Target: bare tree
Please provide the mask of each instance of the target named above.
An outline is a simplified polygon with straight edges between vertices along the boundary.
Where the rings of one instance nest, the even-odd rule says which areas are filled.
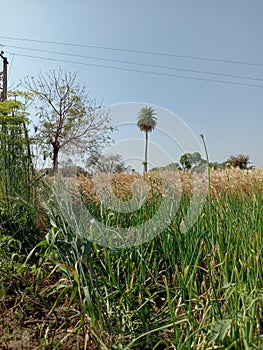
[[[76,83],[76,74],[69,73],[60,69],[57,73],[55,70],[45,74],[39,73],[38,78],[30,77],[26,77],[23,82],[23,85],[26,89],[34,94],[37,100],[37,115],[39,119],[38,125],[35,127],[36,137],[37,141],[43,146],[45,153],[51,156],[53,163],[54,172],[58,170],[58,164],[59,152],[62,150],[74,150],[78,152],[84,152],[91,148],[99,148],[109,138],[108,133],[111,129],[109,115],[101,105],[97,105],[95,100],[90,100],[86,92],[85,88]]]
[[[121,156],[122,155],[116,154],[110,154],[106,155],[100,154],[92,154],[87,160],[86,165],[89,173],[93,174],[104,173],[110,174],[119,173],[126,173],[130,171],[130,166],[127,166]]]

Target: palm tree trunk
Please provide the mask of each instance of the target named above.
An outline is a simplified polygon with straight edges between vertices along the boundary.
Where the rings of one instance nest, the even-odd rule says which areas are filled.
[[[148,150],[148,133],[146,130],[146,134],[145,149],[145,153],[144,168],[144,173],[147,172],[147,168],[148,162],[147,158]]]

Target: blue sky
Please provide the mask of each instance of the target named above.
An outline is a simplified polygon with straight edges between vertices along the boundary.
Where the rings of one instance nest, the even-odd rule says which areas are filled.
[[[0,48],[5,51],[9,61],[9,88],[14,87],[22,77],[37,75],[40,70],[44,72],[61,67],[69,71],[78,73],[78,81],[87,87],[91,97],[104,102],[105,107],[114,105],[115,112],[125,104],[126,108],[118,122],[131,123],[121,128],[115,139],[121,145],[117,150],[127,158],[143,158],[143,136],[135,125],[137,109],[145,104],[157,106],[160,130],[154,131],[150,136],[150,161],[153,166],[162,165],[170,160],[177,161],[183,151],[195,151],[195,142],[185,142],[183,149],[160,134],[171,133],[176,144],[180,137],[178,123],[179,117],[187,130],[192,130],[194,138],[198,144],[200,132],[205,135],[211,161],[223,161],[233,154],[248,154],[252,163],[259,167],[263,167],[262,145],[263,113],[263,46],[262,42],[263,26],[263,0],[167,0],[162,2],[157,0],[111,1],[105,0],[87,1],[47,0],[42,2],[33,0],[14,0],[1,4]],[[52,61],[44,58],[58,59],[73,62]],[[83,46],[63,45],[62,43],[79,44]],[[61,44],[52,44],[46,42],[58,42]],[[129,64],[119,61],[134,62]],[[137,104],[126,104],[135,101]],[[162,155],[157,149],[164,151]]]

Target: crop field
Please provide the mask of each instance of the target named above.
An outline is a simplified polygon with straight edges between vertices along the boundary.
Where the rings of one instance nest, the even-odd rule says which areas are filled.
[[[250,170],[228,169],[226,170],[211,170],[211,177],[210,181],[211,191],[212,195],[219,196],[225,194],[252,194],[262,189],[263,173],[263,169]],[[162,172],[154,171],[146,173],[143,177],[148,186],[154,189],[158,189],[162,193],[161,185],[162,179],[165,175],[173,177],[175,173],[178,179],[182,184],[181,186],[186,194],[191,194],[192,182],[194,175],[197,179],[201,183],[204,178],[208,181],[205,173],[195,175],[191,172],[168,172]],[[128,195],[127,194],[131,193],[131,185],[134,180],[142,178],[140,174],[136,173],[132,175],[128,174],[113,174],[108,176],[111,180],[112,187],[119,191],[115,194],[117,195],[121,193]],[[81,188],[92,195],[94,195],[94,179],[91,177],[83,177],[78,178],[78,182]],[[96,200],[95,195],[92,200]]]
[[[28,302],[28,293],[18,293],[14,304],[7,289],[5,297],[1,297],[1,309],[7,312],[11,307],[26,310],[21,316],[23,322],[31,327],[38,325],[38,345],[23,347],[30,349],[129,349],[263,349],[263,194],[262,189],[263,169],[247,170],[228,169],[220,171],[211,171],[209,175],[180,172],[173,176],[169,173],[149,172],[142,178],[138,173],[96,177],[80,177],[75,180],[81,200],[89,214],[89,220],[85,222],[83,214],[73,195],[69,197],[65,188],[70,186],[71,178],[57,184],[45,179],[39,187],[38,215],[42,218],[40,225],[45,234],[32,252],[27,254],[27,262],[31,267],[30,272],[34,277],[34,287],[30,292],[39,303]],[[189,227],[185,228],[189,207],[200,200],[195,219]],[[94,220],[108,229],[106,241],[101,240],[102,229],[96,231],[93,225]],[[163,205],[169,206],[163,211],[165,226],[160,220],[150,221]],[[40,303],[46,311],[29,321]],[[132,239],[121,240],[120,234],[129,232],[134,227]],[[9,344],[7,339],[1,343],[3,349],[16,349]],[[135,234],[141,235],[139,227],[146,227],[148,231],[136,240]],[[173,206],[172,197],[176,203],[176,213],[167,214]],[[162,227],[162,232],[157,232],[156,223]],[[28,332],[29,326],[23,328],[23,333]],[[141,179],[145,184],[142,191]]]

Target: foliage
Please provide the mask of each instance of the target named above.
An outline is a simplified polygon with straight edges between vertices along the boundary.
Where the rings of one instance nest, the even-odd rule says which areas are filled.
[[[0,237],[0,297],[4,296],[11,290],[15,287],[18,287],[15,285],[21,274],[25,271],[25,267],[23,265],[23,260],[21,252],[22,252],[22,246],[20,241],[13,238],[13,237],[1,234]],[[10,277],[12,273],[12,279]]]
[[[145,156],[143,164],[144,172],[147,172],[147,168],[148,162],[147,158],[148,148],[148,133],[153,131],[157,124],[157,122],[156,113],[152,107],[150,107],[144,106],[146,107],[142,107],[138,114],[137,119],[137,125],[140,130],[144,132],[145,132],[146,137],[145,146]]]
[[[23,250],[36,242],[35,232],[35,209],[33,205],[34,192],[32,187],[33,177],[32,157],[30,149],[31,141],[28,135],[27,128],[28,120],[24,105],[20,102],[15,100],[7,100],[0,103],[0,167],[1,171],[0,182],[0,224],[4,233],[12,235],[23,242]]]
[[[261,175],[252,187],[248,173],[246,179],[250,192],[245,191],[245,187],[235,189],[232,174],[218,172],[218,176],[225,176],[228,186],[222,185],[223,191],[215,192],[205,204],[202,213],[194,226],[186,233],[181,232],[182,220],[187,210],[191,196],[187,191],[183,195],[178,213],[166,230],[151,241],[135,247],[112,250],[88,241],[89,226],[81,226],[70,202],[60,194],[64,191],[47,184],[46,198],[43,202],[52,227],[47,236],[42,254],[52,267],[61,272],[63,278],[45,291],[46,295],[56,295],[53,307],[54,311],[61,300],[68,299],[68,308],[75,300],[79,308],[74,308],[76,324],[72,331],[82,333],[84,338],[99,349],[119,348],[130,349],[146,348],[150,349],[165,348],[188,349],[261,349],[263,344],[262,334],[263,300],[262,294],[263,280],[263,263],[261,254],[263,239],[262,207],[263,203],[262,191],[254,186],[261,186]],[[100,207],[88,197],[83,197],[92,215],[113,227],[127,223],[132,226],[136,225],[145,215],[148,219],[158,207],[149,203],[135,213],[126,214]],[[217,183],[213,179],[214,173],[211,173],[211,188]],[[190,179],[191,173],[182,172],[182,176]],[[157,186],[153,178],[149,186]],[[235,181],[239,184],[238,173]],[[218,185],[226,182],[223,178]],[[87,189],[87,196],[91,191]]]
[[[137,121],[137,125],[140,129],[141,131],[148,132],[152,132],[156,126],[157,122],[157,118],[155,116],[156,114],[153,108],[152,107],[148,107],[146,106],[147,107],[142,107],[138,114]]]
[[[190,170],[192,166],[192,154],[190,153],[187,153],[183,154],[180,158],[180,162],[184,170]]]
[[[91,220],[82,222],[82,212],[76,211],[75,193],[70,186],[67,193],[64,182],[45,179],[38,183],[39,202],[35,202],[32,184],[36,181],[32,173],[30,147],[26,127],[27,119],[23,105],[15,101],[5,101],[0,106],[0,158],[2,175],[0,185],[1,222],[0,229],[0,311],[18,309],[23,314],[31,312],[28,322],[30,329],[41,329],[45,343],[42,348],[64,348],[69,337],[82,335],[81,348],[88,349],[208,349],[263,349],[262,329],[263,309],[263,258],[262,254],[263,234],[262,209],[263,205],[262,172],[255,170],[228,169],[216,172],[209,168],[209,196],[195,225],[185,232],[182,228],[186,214],[192,199],[193,177],[191,172],[178,172],[183,191],[178,211],[165,230],[150,241],[133,247],[111,250],[92,241],[93,224]],[[87,185],[91,178],[79,179],[77,191],[93,218],[111,227],[132,227],[148,220],[157,212],[162,200],[162,180],[149,173],[143,175],[148,187],[148,197],[136,211],[122,213],[108,206],[104,207],[95,197],[93,188]],[[27,257],[27,264],[32,261],[32,256],[39,256],[39,265],[32,264],[31,268],[23,263],[24,243],[37,233],[35,225],[36,206],[41,214],[46,232],[45,240],[38,236],[39,242]],[[114,194],[123,201],[130,200],[132,184],[137,174],[117,174],[126,181],[116,181],[113,188]],[[40,276],[48,269],[48,275],[40,289]],[[63,335],[56,343],[53,338],[63,330]],[[15,294],[15,300],[10,307],[10,294]],[[28,279],[30,271],[34,277],[30,286]],[[34,305],[27,295],[28,289],[34,299]],[[53,323],[48,323],[48,318],[53,319]]]
[[[28,186],[30,180],[29,176],[30,156],[28,153],[29,138],[28,140],[26,132],[27,117],[20,102],[16,101],[9,101],[0,102],[0,146],[1,152],[0,156],[1,166],[1,179],[2,183],[1,188],[2,191],[1,196],[6,196],[6,201],[10,197],[6,191],[26,191],[26,185]],[[29,194],[27,190],[26,196]]]
[[[194,152],[191,157],[192,167],[198,167],[200,164],[201,166],[202,160],[201,156],[199,152]]]
[[[76,74],[68,73],[60,69],[58,72],[52,71],[46,74],[39,73],[38,79],[31,78],[27,77],[24,81],[24,85],[26,89],[34,94],[38,102],[36,106],[39,122],[35,127],[36,137],[39,144],[43,146],[44,156],[51,155],[53,163],[53,169],[57,171],[59,163],[59,153],[63,150],[78,152],[82,153],[91,148],[99,149],[106,141],[108,137],[108,133],[111,129],[109,122],[109,115],[101,105],[97,105],[95,101],[90,100],[85,90],[85,88],[76,83]]]
[[[151,169],[151,171],[175,171],[182,170],[182,169],[179,163],[175,162],[176,163],[169,163],[168,165],[161,167],[156,167]]]
[[[207,167],[208,161],[202,158],[199,152],[190,153],[188,152],[181,155],[180,159],[180,164],[177,163],[172,163],[160,168],[155,168],[155,170],[182,170],[180,169],[188,170],[192,170],[200,173],[204,171]],[[242,169],[254,169],[256,168],[252,165],[249,166],[250,162],[249,161],[249,156],[245,155],[241,155],[235,156],[232,155],[229,159],[221,163],[217,162],[209,162],[209,167],[214,170],[221,170],[230,167]]]
[[[249,160],[249,156],[247,155],[240,154],[238,155],[231,155],[227,161],[226,163],[230,165],[229,166],[236,168],[237,167],[241,169],[248,169]]]
[[[200,153],[198,152],[191,153],[187,152],[189,153],[184,153],[180,158],[180,162],[184,170],[188,170],[200,167],[203,163],[205,166],[206,162],[206,161],[202,159]]]

